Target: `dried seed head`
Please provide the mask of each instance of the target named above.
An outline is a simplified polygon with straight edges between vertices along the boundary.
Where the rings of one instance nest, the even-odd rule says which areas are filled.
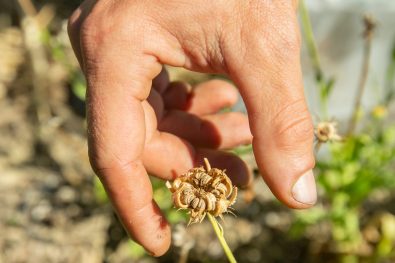
[[[318,123],[315,129],[315,136],[319,144],[325,143],[331,141],[340,141],[342,137],[338,135],[337,126],[337,122],[333,121],[329,121],[331,122],[322,122]]]
[[[205,159],[206,167],[207,168],[201,167],[191,169],[172,182],[166,182],[166,185],[173,194],[172,196],[175,207],[189,210],[190,219],[188,224],[200,222],[203,220],[207,213],[209,213],[216,217],[222,217],[223,213],[231,212],[229,211],[230,207],[235,203],[237,196],[237,187],[233,186],[231,181],[223,169],[211,168],[211,167],[207,159]]]

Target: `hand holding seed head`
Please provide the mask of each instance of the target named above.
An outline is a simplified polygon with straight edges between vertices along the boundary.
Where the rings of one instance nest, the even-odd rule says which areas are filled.
[[[221,150],[252,142],[256,160],[264,180],[278,199],[292,208],[308,208],[316,202],[316,191],[312,169],[314,165],[312,121],[305,102],[300,62],[300,38],[296,13],[297,1],[281,0],[276,1],[202,0],[135,1],[131,0],[85,0],[69,19],[69,33],[73,48],[87,79],[87,111],[89,156],[93,168],[101,180],[124,226],[132,237],[154,255],[159,256],[166,252],[170,244],[170,227],[153,198],[148,172],[165,180],[174,180],[179,175],[201,164],[206,156],[215,168],[225,170],[235,185],[247,185],[251,180],[246,164],[236,156]],[[230,188],[227,180],[206,172],[210,178],[205,175],[190,182],[180,195],[180,204],[191,206],[193,220],[201,220],[202,208],[218,215],[227,210],[235,197],[237,188]],[[172,83],[163,67],[164,64],[200,72],[225,74],[235,83],[246,105],[248,118],[240,113],[220,113],[222,108],[234,105],[238,97],[236,90],[230,83],[218,80],[203,83],[191,90],[186,83]],[[210,180],[211,184],[209,194],[202,199],[195,189]],[[198,198],[184,198],[185,191],[198,195]]]

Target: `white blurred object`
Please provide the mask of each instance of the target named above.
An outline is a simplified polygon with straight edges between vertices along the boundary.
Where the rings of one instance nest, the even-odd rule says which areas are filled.
[[[363,52],[363,44],[362,33],[364,29],[362,18],[364,14],[371,14],[377,22],[377,27],[373,36],[369,75],[362,103],[365,109],[373,106],[382,98],[388,64],[390,63],[392,49],[395,43],[395,1],[381,0],[350,0],[346,1],[338,0],[306,0],[306,4],[310,13],[312,24],[321,61],[322,67],[326,77],[333,76],[336,80],[333,92],[330,99],[329,114],[343,121],[349,117],[354,100],[360,74]],[[318,95],[310,62],[304,44],[302,54],[302,65],[304,73],[305,88],[312,114],[319,114]]]

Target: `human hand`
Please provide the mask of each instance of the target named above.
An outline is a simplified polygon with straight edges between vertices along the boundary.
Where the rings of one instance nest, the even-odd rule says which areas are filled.
[[[241,184],[249,182],[245,166],[236,156],[200,148],[225,148],[248,142],[251,138],[246,123],[246,118],[234,113],[215,115],[219,109],[234,102],[233,98],[222,101],[223,97],[233,97],[234,91],[228,84],[220,82],[202,84],[200,88],[204,97],[196,96],[188,101],[201,110],[186,107],[178,103],[185,94],[170,85],[161,64],[187,68],[194,71],[224,73],[228,75],[237,85],[247,107],[255,157],[264,179],[276,197],[291,208],[307,208],[316,202],[316,194],[314,178],[311,170],[314,166],[312,122],[304,98],[300,62],[300,42],[296,14],[296,1],[228,0],[211,1],[207,0],[188,1],[176,0],[161,1],[103,0],[86,0],[70,17],[69,34],[75,52],[87,79],[87,103],[89,154],[92,166],[102,181],[122,222],[132,237],[154,255],[159,256],[167,251],[170,241],[170,229],[152,198],[152,190],[146,170],[162,178],[170,179],[195,165],[203,157],[208,157],[214,166],[227,168],[231,176]],[[200,119],[190,114],[200,114]],[[180,108],[187,111],[174,111]]]

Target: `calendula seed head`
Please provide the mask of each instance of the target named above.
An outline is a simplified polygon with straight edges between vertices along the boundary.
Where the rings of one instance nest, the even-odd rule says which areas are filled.
[[[333,121],[325,121],[323,122],[319,122],[315,128],[315,136],[319,144],[320,144],[332,141],[340,141],[342,137],[338,134],[337,127],[337,122]]]
[[[172,182],[166,182],[166,185],[172,193],[173,202],[176,208],[189,210],[190,218],[188,225],[191,224],[201,222],[205,217],[207,213],[209,213],[216,217],[222,217],[223,214],[229,212],[230,207],[235,203],[237,196],[237,187],[233,186],[231,181],[223,169],[211,168],[211,167],[207,159],[205,159],[206,168],[203,167],[193,168],[188,171]]]

